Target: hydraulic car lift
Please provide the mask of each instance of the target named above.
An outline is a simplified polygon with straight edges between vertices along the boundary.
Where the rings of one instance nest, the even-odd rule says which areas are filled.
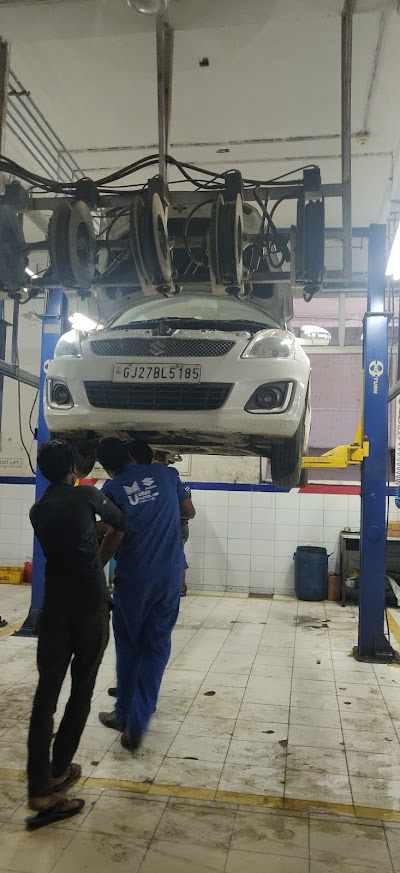
[[[360,426],[353,445],[339,447],[318,458],[306,457],[303,461],[303,468],[321,467],[343,468],[351,464],[361,464],[361,511],[359,629],[358,644],[353,651],[357,659],[380,662],[390,662],[398,658],[384,634],[387,473],[388,387],[388,323],[390,315],[385,309],[386,231],[385,225],[371,225],[369,232],[368,280],[368,302],[364,322],[364,338],[363,359],[364,383],[363,422]],[[64,331],[67,312],[67,299],[61,290],[48,291],[45,319],[43,319],[40,386],[40,413],[38,429],[38,445],[47,440],[49,436],[43,413],[43,396],[47,365],[53,356],[56,342]],[[44,587],[44,560],[39,544],[35,541],[33,561],[31,609],[19,635],[36,635],[38,617],[42,606]],[[36,498],[42,494],[46,483],[38,472],[36,480]]]

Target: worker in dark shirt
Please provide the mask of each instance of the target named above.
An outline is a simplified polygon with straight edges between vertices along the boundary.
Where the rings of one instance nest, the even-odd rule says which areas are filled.
[[[54,440],[41,446],[38,453],[38,468],[51,484],[30,511],[30,519],[46,558],[44,606],[40,618],[37,658],[39,681],[33,704],[28,741],[28,767],[29,807],[38,813],[27,820],[28,829],[34,829],[71,817],[82,810],[85,801],[77,799],[68,801],[59,794],[80,777],[82,769],[73,761],[90,709],[91,699],[99,666],[109,638],[109,621],[111,600],[107,589],[103,567],[123,538],[124,520],[121,511],[93,486],[74,486],[76,481],[73,451],[67,442]],[[53,719],[63,681],[70,663],[72,680],[71,693],[54,742],[50,767],[50,748],[53,732]],[[96,514],[109,526],[100,554],[96,529]]]
[[[103,491],[126,515],[126,532],[117,559],[113,620],[117,665],[117,696],[115,712],[99,714],[100,721],[105,726],[122,732],[121,743],[124,748],[133,750],[139,747],[156,707],[159,690],[171,648],[171,635],[178,616],[181,590],[182,571],[186,563],[180,533],[180,506],[184,504],[185,515],[194,518],[195,511],[176,472],[164,466],[132,463],[135,452],[134,444],[128,447],[116,438],[102,440],[98,449],[98,459],[111,478],[103,487]]]

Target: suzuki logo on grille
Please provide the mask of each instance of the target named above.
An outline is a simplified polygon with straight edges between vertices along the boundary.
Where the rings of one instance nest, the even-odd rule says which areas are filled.
[[[160,355],[165,354],[166,350],[166,346],[164,342],[156,341],[158,342],[151,343],[149,347],[149,350],[152,355],[156,356]]]

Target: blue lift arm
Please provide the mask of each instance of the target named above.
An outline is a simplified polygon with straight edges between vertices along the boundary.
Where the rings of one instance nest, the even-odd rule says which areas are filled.
[[[54,356],[55,347],[59,338],[67,329],[68,300],[61,289],[54,289],[47,292],[46,306],[42,322],[41,358],[39,394],[39,414],[38,419],[37,442],[38,447],[49,439],[49,433],[44,416],[44,403],[45,379],[48,366]],[[21,628],[16,632],[16,636],[33,636],[37,634],[38,620],[43,603],[44,591],[44,572],[45,562],[42,550],[35,536],[33,552],[31,603],[27,618]],[[39,498],[49,484],[37,468],[36,475],[36,485],[35,500]]]
[[[361,473],[361,513],[359,623],[358,645],[354,650],[356,659],[379,662],[396,660],[397,656],[384,634],[386,542],[387,461],[388,429],[388,329],[389,313],[385,311],[386,227],[382,225],[371,225],[369,235],[368,266],[368,299],[363,331],[364,403],[364,437],[369,443],[369,452],[362,462]]]

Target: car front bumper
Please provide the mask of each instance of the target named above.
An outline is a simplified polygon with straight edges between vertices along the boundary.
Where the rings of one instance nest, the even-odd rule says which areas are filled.
[[[309,377],[309,365],[307,359],[243,359],[229,355],[222,360],[185,358],[184,365],[202,365],[201,384],[228,384],[232,386],[222,408],[189,410],[176,409],[100,408],[90,405],[85,382],[112,384],[114,363],[126,363],[126,358],[103,358],[87,355],[82,358],[62,357],[54,359],[48,368],[47,379],[62,381],[68,386],[73,402],[72,408],[56,407],[50,403],[46,391],[45,406],[46,423],[51,431],[61,433],[95,432],[101,435],[118,431],[180,433],[188,435],[209,434],[226,438],[233,434],[263,437],[264,441],[279,441],[293,436],[298,427],[305,408]],[[277,382],[290,382],[292,386],[289,404],[282,412],[246,411],[245,407],[250,398],[261,385]],[[163,364],[177,363],[176,360],[163,359]],[[154,364],[154,357],[145,363]]]

